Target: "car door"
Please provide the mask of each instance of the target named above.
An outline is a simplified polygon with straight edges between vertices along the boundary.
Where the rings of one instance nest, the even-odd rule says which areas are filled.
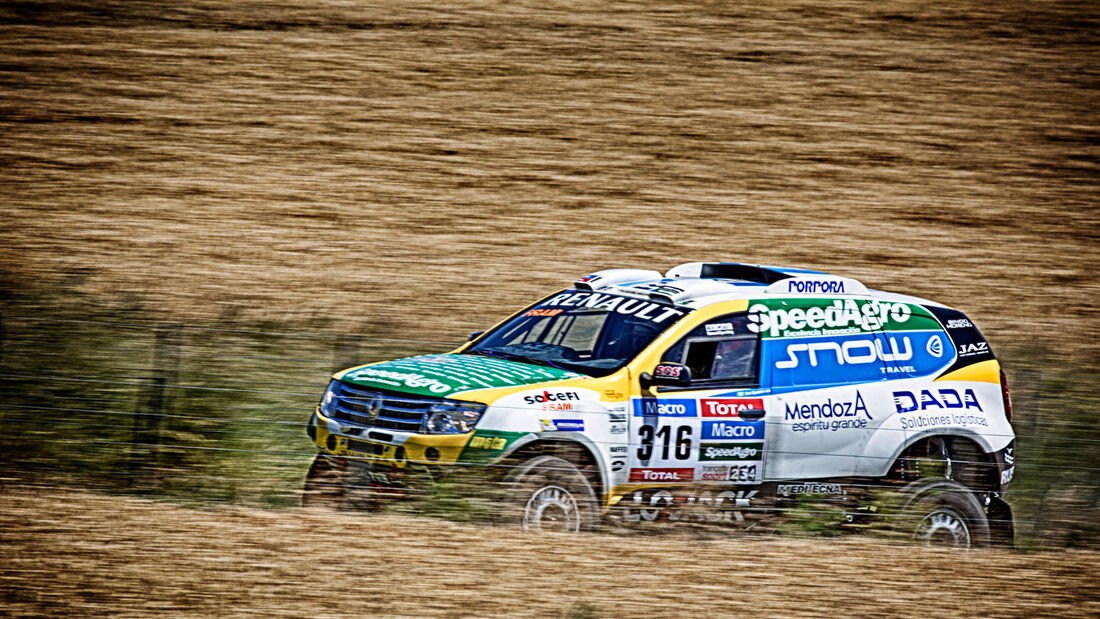
[[[764,475],[764,441],[765,423],[761,418],[766,403],[759,389],[759,335],[750,331],[747,316],[741,313],[717,317],[697,327],[664,352],[661,361],[684,364],[691,370],[693,381],[686,387],[655,387],[655,395],[633,399],[631,420],[632,444],[630,483],[649,485],[681,485],[689,483],[759,484]]]

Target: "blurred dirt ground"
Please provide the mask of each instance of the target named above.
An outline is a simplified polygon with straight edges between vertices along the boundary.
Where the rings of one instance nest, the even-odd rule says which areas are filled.
[[[1027,554],[993,551],[951,552],[854,540],[818,541],[766,538],[703,539],[679,535],[653,537],[598,535],[536,537],[505,530],[426,519],[348,515],[320,510],[269,511],[242,508],[198,510],[144,501],[66,492],[6,488],[0,499],[0,613],[16,616],[164,615],[179,616],[664,616],[858,616],[923,617],[1096,616],[1100,609],[1095,587],[1100,575],[1097,551]]]
[[[49,317],[57,305],[125,313],[140,307],[163,319],[216,326],[307,324],[358,335],[458,341],[534,298],[599,267],[668,267],[691,260],[719,259],[817,268],[859,278],[870,286],[925,296],[966,310],[1001,350],[1013,346],[1096,384],[1100,251],[1100,4],[1093,2],[677,2],[500,2],[74,1],[0,2],[0,297],[3,311]],[[0,613],[15,615],[352,615],[756,615],[1021,616],[1098,614],[1096,552],[948,554],[855,541],[590,537],[545,542],[441,521],[234,509],[199,511],[127,499],[7,488],[0,495]],[[1076,466],[1098,466],[1095,450],[1086,449]]]

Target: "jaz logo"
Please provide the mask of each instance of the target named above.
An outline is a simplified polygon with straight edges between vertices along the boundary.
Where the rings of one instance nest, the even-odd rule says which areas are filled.
[[[817,367],[819,362],[834,356],[838,365],[874,363],[878,360],[887,361],[904,361],[913,358],[912,344],[909,337],[902,337],[900,348],[898,337],[889,336],[890,352],[885,352],[882,340],[859,339],[847,340],[842,343],[834,342],[796,343],[787,346],[788,359],[775,362],[775,367],[779,369],[791,369],[799,367],[801,363],[798,353],[805,353],[810,366]]]
[[[958,391],[954,389],[943,388],[936,390],[921,390],[919,395],[909,391],[893,391],[893,398],[898,413],[907,413],[917,411],[922,411],[933,408],[948,409],[974,409],[984,412],[973,389],[967,389],[960,395]]]
[[[764,410],[763,400],[758,398],[744,399],[725,398],[723,399],[701,399],[702,413],[702,417],[735,417],[739,416],[741,412],[748,410]]]
[[[989,353],[989,347],[987,342],[977,342],[979,343],[965,344],[960,348],[960,357],[964,357],[975,356]]]
[[[630,470],[629,482],[671,482],[692,481],[694,476],[694,469],[690,468],[638,468]]]

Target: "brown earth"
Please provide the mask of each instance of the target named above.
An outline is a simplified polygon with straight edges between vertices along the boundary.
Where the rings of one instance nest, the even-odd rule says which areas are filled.
[[[1086,2],[682,3],[420,2],[58,2],[0,3],[0,291],[6,312],[20,313],[44,294],[107,307],[142,305],[170,319],[217,325],[312,319],[346,333],[453,341],[502,317],[511,309],[599,267],[668,267],[691,260],[718,259],[818,268],[860,278],[869,285],[933,298],[968,311],[997,345],[1027,343],[1056,352],[1059,365],[1095,376],[1100,222],[1100,4]],[[15,615],[461,614],[856,615],[926,616],[1097,615],[1095,552],[949,554],[856,541],[587,537],[546,542],[439,521],[360,517],[308,511],[191,510],[124,499],[6,489],[0,495],[0,612]]]
[[[0,499],[0,614],[60,616],[114,615],[229,616],[705,616],[866,616],[921,617],[1096,616],[1100,610],[1095,588],[1099,576],[1097,551],[1025,554],[996,551],[953,552],[848,540],[829,542],[770,538],[704,539],[679,535],[654,537],[595,535],[537,538],[506,530],[467,526],[429,519],[347,515],[319,510],[272,511],[248,509],[196,510],[143,501],[63,492],[6,488]]]

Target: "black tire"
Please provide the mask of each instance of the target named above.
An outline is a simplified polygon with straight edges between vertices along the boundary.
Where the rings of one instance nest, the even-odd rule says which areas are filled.
[[[556,532],[573,533],[593,530],[597,524],[599,511],[596,495],[589,481],[575,465],[559,457],[546,455],[525,460],[509,475],[506,523],[519,525],[525,532]]]
[[[946,479],[934,480],[923,480],[906,490],[912,496],[904,510],[904,521],[914,540],[926,546],[961,549],[989,547],[991,538],[990,525],[984,510],[972,491],[957,483]]]

